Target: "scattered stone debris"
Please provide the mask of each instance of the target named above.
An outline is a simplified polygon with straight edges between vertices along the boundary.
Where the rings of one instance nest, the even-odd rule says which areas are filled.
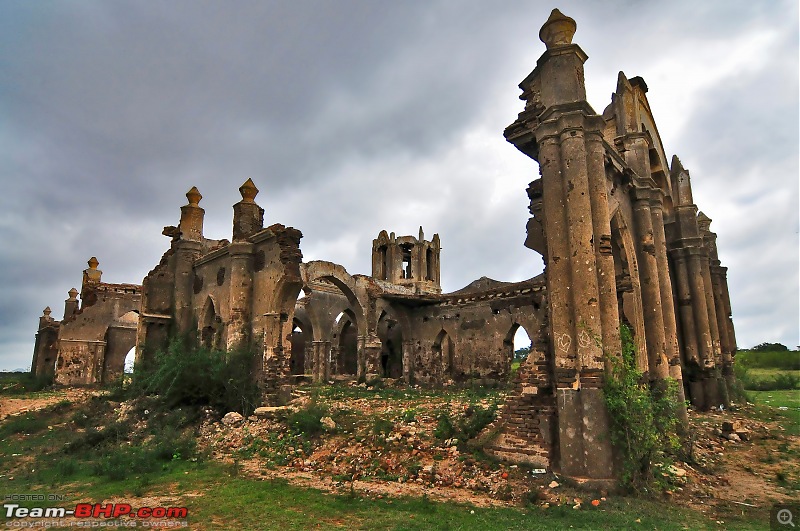
[[[232,426],[240,423],[244,420],[243,416],[239,413],[235,412],[228,412],[222,419],[222,423],[228,426]]]

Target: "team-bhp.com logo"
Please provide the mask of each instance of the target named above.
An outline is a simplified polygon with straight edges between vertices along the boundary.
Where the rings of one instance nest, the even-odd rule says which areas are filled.
[[[189,510],[185,507],[149,507],[133,508],[130,504],[118,503],[101,504],[81,503],[77,504],[73,510],[59,507],[22,507],[18,504],[8,503],[3,505],[6,519],[37,518],[62,518],[71,517],[77,519],[83,518],[106,519],[118,519],[124,517],[131,519],[186,519]]]

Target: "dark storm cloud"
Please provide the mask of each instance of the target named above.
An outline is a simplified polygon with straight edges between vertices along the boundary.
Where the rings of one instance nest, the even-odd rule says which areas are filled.
[[[301,228],[304,257],[342,262],[351,273],[368,273],[371,241],[381,229],[407,234],[439,232],[443,240],[443,288],[452,291],[483,275],[503,280],[520,280],[541,272],[541,258],[521,245],[528,211],[524,188],[537,174],[536,166],[502,140],[502,130],[521,109],[516,84],[532,69],[543,48],[536,35],[553,5],[527,2],[233,2],[3,2],[0,8],[0,238],[7,247],[0,258],[4,299],[0,306],[0,367],[13,368],[29,364],[36,320],[45,304],[60,318],[67,289],[78,285],[87,258],[97,254],[107,282],[139,282],[168,246],[160,228],[176,222],[186,189],[196,184],[204,195],[207,237],[230,237],[231,205],[239,199],[237,187],[250,176],[256,181],[267,220]],[[797,234],[758,209],[782,212],[797,202],[797,18],[794,4],[616,2],[562,6],[578,23],[577,41],[591,56],[586,69],[590,103],[601,112],[615,86],[617,70],[645,77],[666,150],[675,150],[691,170],[701,208],[712,216],[729,273],[740,339],[797,341]],[[694,54],[766,34],[769,51],[753,55],[761,66],[738,69],[737,59]],[[716,72],[710,88],[684,74],[707,70]],[[776,198],[763,191],[766,176],[787,192]],[[732,74],[711,66],[733,60]],[[776,233],[774,242],[758,236]]]

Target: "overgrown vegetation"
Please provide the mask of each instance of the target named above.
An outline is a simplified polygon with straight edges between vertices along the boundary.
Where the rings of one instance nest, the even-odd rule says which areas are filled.
[[[202,347],[185,338],[174,338],[165,350],[156,352],[150,363],[137,366],[126,394],[131,397],[146,395],[157,395],[165,408],[173,408],[181,405],[192,406],[208,406],[220,413],[236,411],[248,417],[260,403],[260,389],[251,374],[257,358],[252,350],[218,351]]]
[[[17,395],[41,391],[49,387],[53,384],[53,376],[37,376],[29,372],[27,373],[11,373],[10,377],[0,380],[0,395]]]
[[[612,359],[612,370],[605,381],[604,394],[611,422],[610,431],[612,443],[620,452],[622,459],[621,484],[626,490],[642,493],[648,492],[661,481],[662,473],[671,463],[670,457],[680,449],[680,440],[677,434],[679,423],[678,410],[679,404],[677,382],[671,379],[658,386],[651,387],[637,368],[635,347],[630,329],[621,323],[620,332],[622,343],[622,359]]]
[[[784,346],[780,344],[763,343],[750,350],[739,351],[736,355],[734,369],[737,380],[745,390],[756,391],[791,390],[797,389],[800,384],[800,352],[790,351]],[[764,350],[770,348],[774,350]]]
[[[497,402],[492,402],[489,406],[485,407],[477,403],[472,403],[464,410],[463,414],[454,418],[447,412],[441,412],[437,418],[437,425],[434,431],[434,437],[440,440],[445,440],[455,438],[463,445],[468,441],[476,436],[488,425],[495,420],[497,412]]]

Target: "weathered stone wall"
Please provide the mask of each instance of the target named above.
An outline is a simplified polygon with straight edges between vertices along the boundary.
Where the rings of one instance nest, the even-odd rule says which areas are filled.
[[[94,256],[88,262],[89,268],[84,270],[79,302],[77,289],[71,289],[65,302],[64,319],[58,323],[50,316],[51,311],[48,306],[40,319],[31,371],[38,376],[54,376],[55,383],[65,385],[88,385],[110,382],[122,373],[126,354],[135,346],[137,324],[141,301],[141,287],[133,284],[110,284],[101,282],[102,272],[96,267],[100,264]]]

